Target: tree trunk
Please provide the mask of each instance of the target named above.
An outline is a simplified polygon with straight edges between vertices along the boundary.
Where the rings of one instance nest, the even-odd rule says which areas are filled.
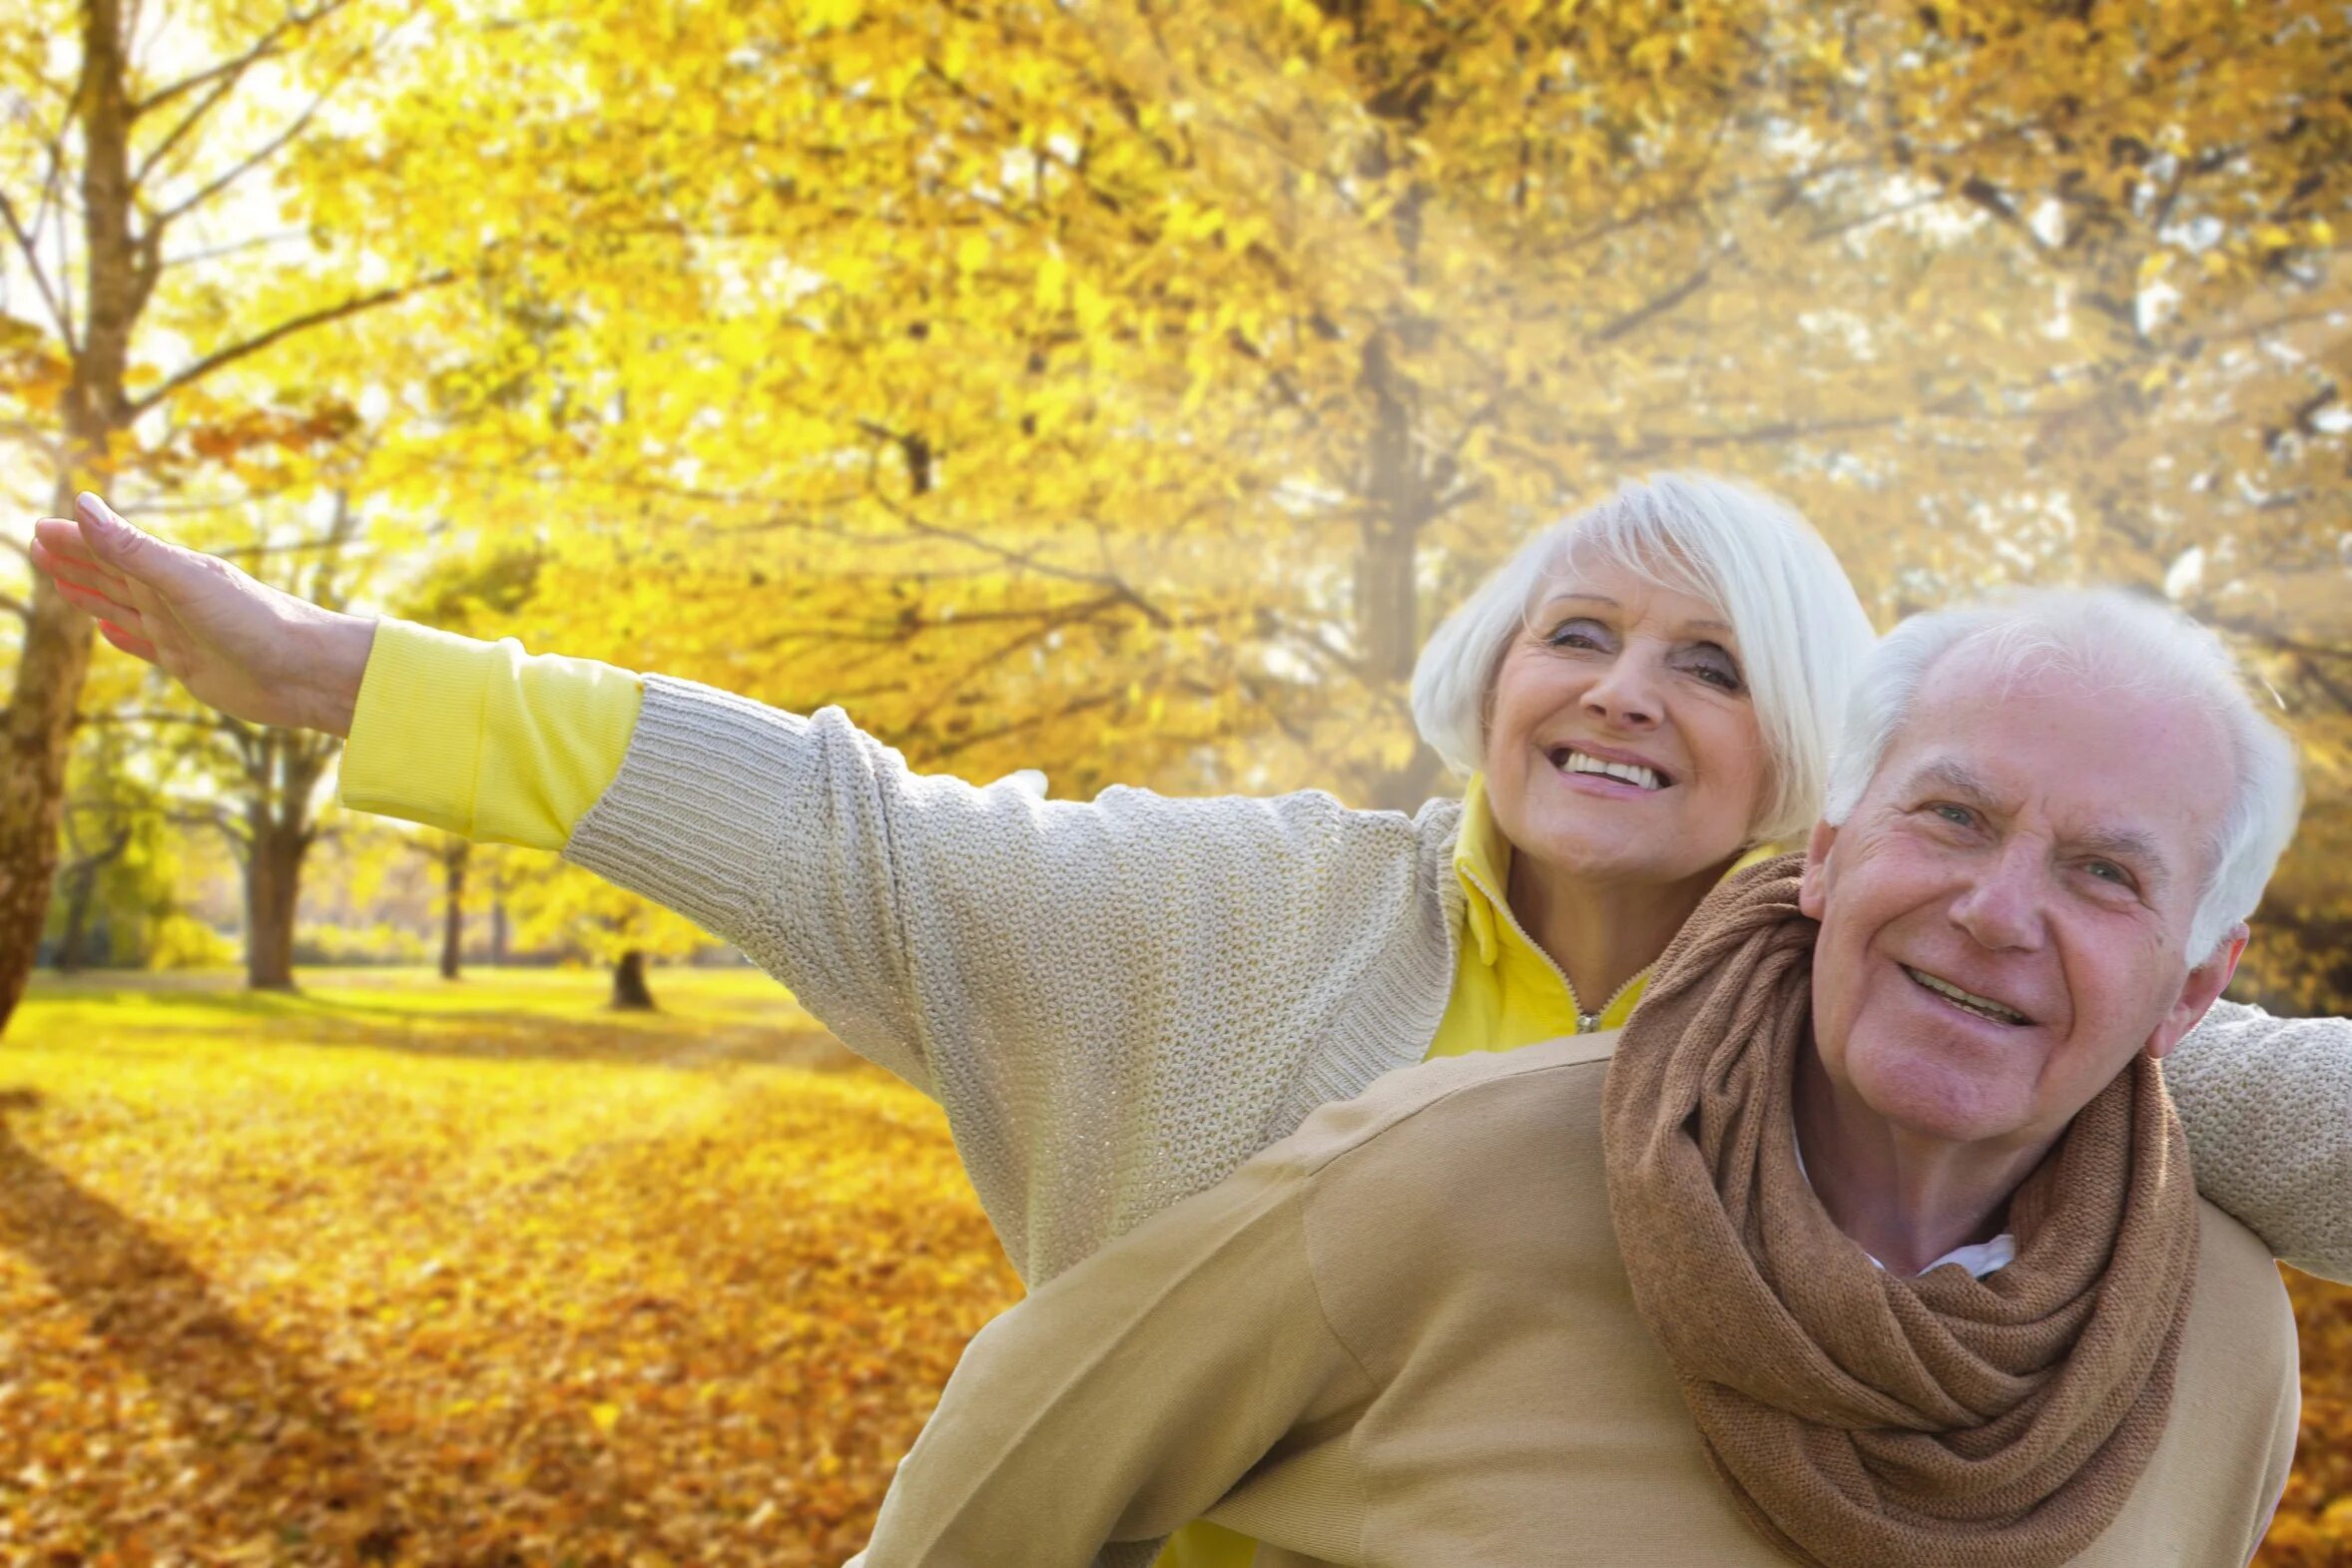
[[[463,896],[469,844],[460,838],[444,848],[441,856],[445,875],[444,910],[440,971],[443,979],[453,981],[461,979],[461,952],[463,929]]]
[[[293,949],[301,862],[308,846],[307,832],[277,827],[259,835],[250,850],[246,866],[248,987],[258,990],[294,990]]]
[[[1420,647],[1418,545],[1422,530],[1439,514],[1438,480],[1421,456],[1415,413],[1418,391],[1399,370],[1386,337],[1376,333],[1365,345],[1359,382],[1377,410],[1378,432],[1369,449],[1362,488],[1371,504],[1361,526],[1354,587],[1355,630],[1366,679],[1375,691],[1402,692],[1411,678]],[[1403,768],[1377,771],[1367,782],[1367,803],[1375,807],[1413,811],[1423,802],[1443,767],[1435,753],[1419,740]]]
[[[84,968],[89,911],[94,898],[98,867],[86,866],[74,872],[67,880],[67,904],[65,925],[55,957],[55,969],[62,974],[76,974]]]
[[[106,485],[111,438],[134,419],[124,383],[131,333],[160,272],[161,255],[135,241],[129,137],[134,116],[128,87],[120,0],[85,0],[83,12],[82,90],[74,103],[83,141],[82,201],[87,257],[82,337],[64,395],[65,464],[51,508],[68,515],[77,485]],[[56,874],[70,738],[91,655],[92,622],[58,595],[45,575],[35,572],[28,624],[9,705],[0,719],[0,1031],[4,1029],[30,978]]]
[[[646,981],[644,952],[632,949],[624,953],[614,969],[611,1005],[615,1009],[638,1010],[654,1010],[657,1005]]]
[[[509,919],[505,900],[502,893],[493,898],[490,913],[490,963],[494,966],[504,966],[508,960]]]

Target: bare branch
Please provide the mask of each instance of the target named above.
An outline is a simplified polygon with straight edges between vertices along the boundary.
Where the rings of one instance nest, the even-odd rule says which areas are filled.
[[[290,230],[210,247],[162,259],[161,269],[167,270],[186,265],[210,261],[256,249],[304,240],[308,237],[303,231]]]
[[[281,53],[284,40],[344,8],[351,0],[325,0],[309,12],[291,11],[244,52],[157,90],[131,108],[135,121],[193,92],[204,93],[204,98],[166,137],[164,143],[142,166],[141,177],[169,150],[170,145],[185,137],[213,106],[234,89],[244,74],[263,61]]]
[[[1115,575],[1080,571],[1040,561],[1032,553],[1015,550],[975,534],[927,522],[885,496],[878,494],[871,498],[913,532],[929,538],[942,539],[995,557],[1004,563],[1048,577],[1091,585],[1108,591],[1115,598],[1132,605],[1158,628],[1165,630],[1174,625],[1170,616]]]
[[[289,318],[266,330],[207,355],[166,380],[131,404],[136,417],[182,388],[219,369],[267,349],[282,340],[308,329],[344,319],[453,280],[455,273],[444,271],[412,283],[378,290]]]
[[[158,234],[189,213],[200,207],[250,173],[266,164],[307,128],[360,55],[344,65],[294,118],[276,135],[188,197],[157,215],[150,227],[150,236]]]
[[[1610,342],[1629,333],[1647,321],[1672,310],[1706,285],[1711,278],[1718,258],[1702,263],[1682,280],[1592,333],[1588,340],[1594,344]]]
[[[4,222],[25,260],[37,291],[70,345],[72,338],[70,314],[61,304],[41,261],[36,242],[36,235],[25,226],[15,206],[4,190],[0,192],[0,222]]]

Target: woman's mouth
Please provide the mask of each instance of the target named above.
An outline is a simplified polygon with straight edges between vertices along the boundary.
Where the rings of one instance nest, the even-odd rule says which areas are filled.
[[[1673,781],[1656,770],[1643,764],[1601,758],[1570,747],[1551,749],[1547,756],[1555,770],[1565,774],[1590,776],[1613,780],[1646,791],[1654,791],[1672,786]]]

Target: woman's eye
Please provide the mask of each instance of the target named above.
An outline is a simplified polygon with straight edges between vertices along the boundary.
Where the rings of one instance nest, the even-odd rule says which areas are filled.
[[[1728,653],[1709,644],[1693,651],[1682,663],[1684,670],[1703,682],[1729,693],[1736,693],[1744,688],[1736,663]]]
[[[1550,647],[1600,650],[1606,647],[1604,631],[1594,622],[1579,620],[1564,623],[1552,630],[1545,638]]]

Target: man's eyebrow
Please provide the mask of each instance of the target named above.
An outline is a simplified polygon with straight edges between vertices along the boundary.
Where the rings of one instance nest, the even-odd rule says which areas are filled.
[[[1997,792],[1983,777],[1959,762],[1947,758],[1934,760],[1922,766],[1914,776],[1913,784],[1932,783],[1981,801],[1989,801],[1996,797]]]

